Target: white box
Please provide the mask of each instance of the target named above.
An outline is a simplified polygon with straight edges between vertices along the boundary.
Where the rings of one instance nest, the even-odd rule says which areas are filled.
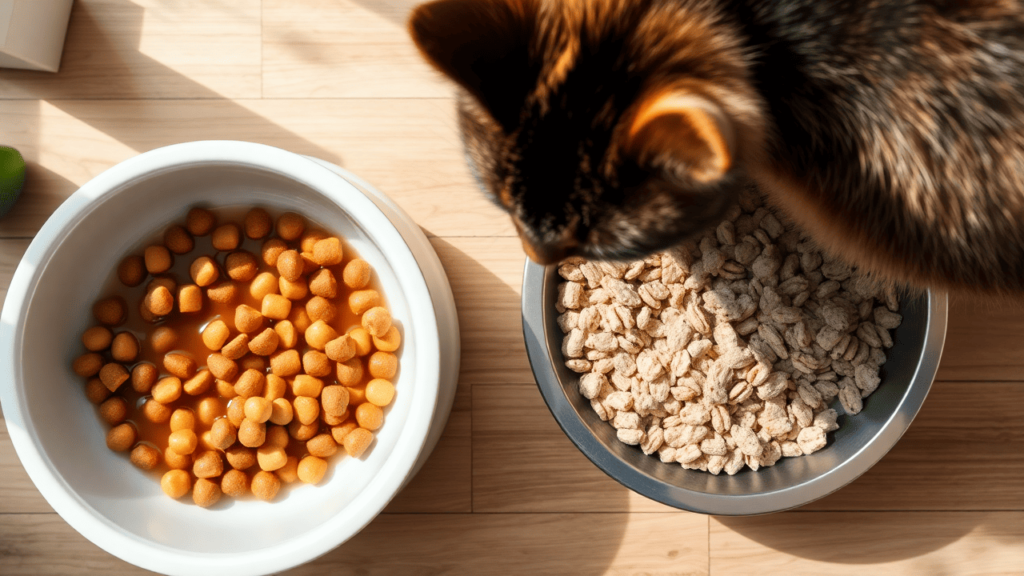
[[[0,68],[11,68],[37,70],[54,72],[58,71],[73,0],[0,0]]]

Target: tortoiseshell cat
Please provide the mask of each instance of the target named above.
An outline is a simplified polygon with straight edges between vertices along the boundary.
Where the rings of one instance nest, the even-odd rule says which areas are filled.
[[[1024,13],[1015,0],[439,0],[416,8],[409,23],[412,37],[427,59],[460,86],[459,117],[470,163],[482,186],[510,213],[529,255],[542,263],[575,254],[591,258],[626,259],[668,247],[716,223],[739,192],[753,181],[825,247],[886,278],[919,285],[964,286],[983,290],[1020,291],[1024,284]]]

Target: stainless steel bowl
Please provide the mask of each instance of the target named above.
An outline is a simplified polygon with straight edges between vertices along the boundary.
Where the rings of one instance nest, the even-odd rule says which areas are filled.
[[[904,322],[893,333],[894,346],[881,370],[882,383],[865,402],[863,412],[848,418],[837,399],[832,405],[839,413],[839,430],[829,434],[829,446],[811,455],[797,458],[783,458],[774,466],[755,472],[745,469],[733,477],[686,470],[675,464],[667,464],[619,441],[612,426],[601,420],[578,391],[578,375],[566,368],[560,348],[563,336],[556,322],[555,304],[559,279],[555,266],[545,268],[528,260],[525,268],[522,295],[523,330],[530,362],[541,393],[561,428],[577,447],[604,472],[633,491],[673,507],[703,513],[721,515],[749,515],[769,513],[794,508],[826,496],[856,479],[882,458],[902,436],[921,407],[935,376],[945,339],[947,316],[947,296],[932,291],[900,302]]]

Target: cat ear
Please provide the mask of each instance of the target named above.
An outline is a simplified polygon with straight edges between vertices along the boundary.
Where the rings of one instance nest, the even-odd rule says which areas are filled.
[[[529,47],[536,21],[536,0],[437,0],[418,6],[409,19],[409,33],[424,57],[436,68],[468,91],[506,128],[518,119],[519,109],[536,79],[539,68],[530,62]]]
[[[641,163],[663,163],[674,168],[679,166],[690,178],[702,183],[711,183],[723,178],[732,166],[735,147],[735,134],[732,122],[721,107],[705,97],[688,92],[665,91],[643,99],[638,104],[627,130],[625,149]]]

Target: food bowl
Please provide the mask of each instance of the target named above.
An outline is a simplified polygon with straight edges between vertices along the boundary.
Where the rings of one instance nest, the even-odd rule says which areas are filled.
[[[141,567],[168,574],[250,575],[282,571],[317,557],[350,538],[374,518],[418,470],[437,442],[454,400],[459,357],[458,325],[450,287],[435,253],[419,228],[396,206],[366,184],[337,167],[271,147],[244,142],[198,142],[157,149],[128,160],[99,175],[71,196],[48,220],[29,247],[14,276],[0,316],[0,398],[13,444],[31,479],[56,512],[84,536],[112,554]],[[271,504],[250,499],[223,501],[210,510],[164,496],[157,478],[134,468],[123,454],[114,454],[105,446],[105,427],[82,392],[82,380],[71,371],[71,361],[81,352],[78,335],[93,322],[90,309],[120,258],[198,204],[213,208],[254,206],[294,211],[339,234],[373,267],[403,338],[401,373],[395,383],[397,394],[370,449],[358,459],[346,457],[334,462],[319,486],[292,485]]]
[[[751,515],[769,513],[798,507],[830,494],[856,479],[884,456],[902,436],[921,407],[935,376],[945,337],[947,314],[947,296],[931,291],[901,301],[902,324],[892,332],[894,343],[881,370],[881,385],[865,402],[861,413],[848,417],[837,399],[830,404],[839,414],[840,429],[828,434],[828,445],[816,453],[796,458],[784,458],[771,467],[754,472],[746,467],[734,476],[684,469],[676,463],[667,464],[617,440],[615,428],[601,420],[578,390],[579,375],[565,367],[561,350],[563,335],[557,324],[555,305],[560,278],[556,266],[546,267],[527,261],[522,291],[523,327],[527,350],[537,384],[548,406],[566,435],[600,469],[631,490],[673,507],[701,513],[721,515]]]

